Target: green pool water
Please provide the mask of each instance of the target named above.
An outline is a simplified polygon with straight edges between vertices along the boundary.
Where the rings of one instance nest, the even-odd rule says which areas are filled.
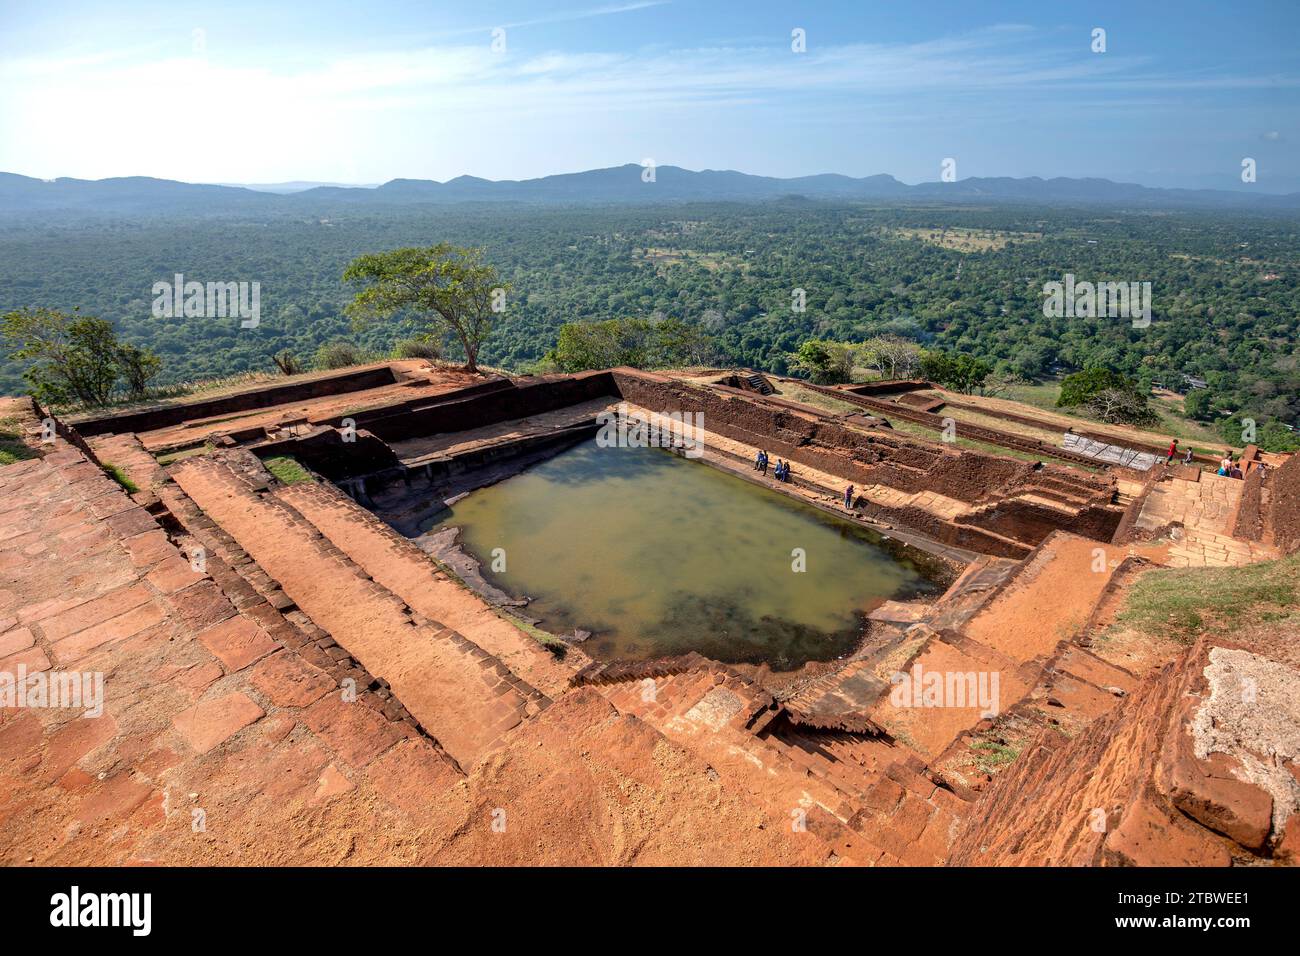
[[[579,628],[593,632],[583,649],[599,659],[641,659],[695,651],[725,662],[770,663],[776,669],[794,668],[810,660],[830,660],[852,651],[861,634],[865,614],[888,598],[905,599],[939,589],[920,563],[890,552],[875,532],[714,468],[655,448],[601,448],[593,439],[506,480],[469,494],[423,529],[461,528],[461,546],[482,563],[484,576],[508,593],[533,599],[526,610],[556,634]],[[495,550],[504,550],[505,571],[491,568]],[[803,549],[805,571],[795,572],[795,549]]]

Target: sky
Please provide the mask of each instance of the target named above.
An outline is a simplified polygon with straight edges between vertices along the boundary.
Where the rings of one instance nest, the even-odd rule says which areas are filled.
[[[956,176],[1096,176],[1148,185],[1300,191],[1300,2],[993,2],[930,0],[798,2],[671,0],[564,0],[448,3],[399,0],[255,2],[0,0],[0,170],[45,178],[144,175],[195,182],[272,183],[296,180],[376,184],[395,178],[448,179],[464,174],[508,180],[641,162],[787,176],[834,172],[857,176],[890,173],[909,183],[938,180],[944,159],[954,159]],[[1240,181],[1245,158],[1255,159],[1256,183]],[[1096,29],[1104,30],[1104,51],[1094,51]]]

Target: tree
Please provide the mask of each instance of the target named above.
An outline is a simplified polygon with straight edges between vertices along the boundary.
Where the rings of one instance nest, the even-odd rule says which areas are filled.
[[[1112,424],[1122,423],[1138,425],[1147,425],[1158,424],[1159,419],[1149,408],[1145,396],[1131,389],[1117,388],[1106,388],[1096,393],[1089,401],[1087,407],[1090,413],[1101,421]]]
[[[926,350],[921,354],[920,369],[921,375],[931,382],[968,394],[981,387],[993,372],[993,366],[966,353],[937,350]]]
[[[712,340],[697,328],[675,319],[656,321],[644,319],[614,319],[597,322],[567,323],[561,327],[555,346],[547,354],[544,361],[563,372],[571,372],[620,366],[649,369],[699,365],[713,355]]]
[[[1153,425],[1159,423],[1159,417],[1150,409],[1148,396],[1135,381],[1109,368],[1093,367],[1063,378],[1057,407],[1084,407],[1092,416],[1109,423],[1124,423],[1140,425]]]
[[[655,351],[653,367],[665,368],[698,366],[710,363],[715,359],[717,352],[713,339],[699,328],[678,319],[669,318],[655,323],[653,340]]]
[[[55,404],[75,402],[100,407],[108,404],[120,371],[118,346],[112,324],[106,320],[40,307],[11,311],[0,318],[0,336],[8,346],[11,358],[34,363],[24,373],[37,399]]]
[[[979,385],[980,395],[991,397],[1006,394],[1013,389],[1029,384],[1023,376],[1013,370],[996,370]]]
[[[464,351],[467,371],[477,372],[477,359],[481,346],[491,332],[491,314],[501,311],[508,288],[500,279],[495,268],[483,262],[483,250],[456,247],[444,242],[428,248],[414,247],[364,255],[354,260],[342,275],[347,282],[368,283],[347,307],[347,312],[358,326],[377,319],[386,319],[402,311],[414,313],[417,319],[431,326],[441,326],[455,335]]]
[[[1200,421],[1211,421],[1215,410],[1213,397],[1207,389],[1197,389],[1189,392],[1184,398],[1184,413],[1189,418]]]
[[[1244,445],[1249,443],[1247,439],[1248,432],[1244,422],[1240,416],[1234,414],[1218,421],[1215,426],[1216,430],[1226,443],[1230,445]]]
[[[1269,421],[1258,429],[1257,444],[1260,449],[1270,452],[1291,452],[1300,451],[1300,435],[1284,426],[1280,421]]]
[[[1136,383],[1111,369],[1099,367],[1091,367],[1082,371],[1066,376],[1062,381],[1057,403],[1057,407],[1075,407],[1087,405],[1097,394],[1107,389],[1114,389],[1137,392]]]
[[[801,344],[798,350],[792,355],[790,368],[807,373],[816,384],[838,384],[848,382],[855,359],[855,347],[846,343],[815,339],[809,339]]]
[[[121,374],[126,383],[129,397],[136,400],[145,397],[148,391],[149,382],[158,375],[162,367],[161,359],[151,350],[128,344],[119,344],[117,348],[117,359]]]
[[[874,370],[883,379],[905,379],[916,375],[920,368],[921,358],[921,348],[915,343],[897,336],[878,336],[866,340],[858,349],[858,358],[865,366]]]

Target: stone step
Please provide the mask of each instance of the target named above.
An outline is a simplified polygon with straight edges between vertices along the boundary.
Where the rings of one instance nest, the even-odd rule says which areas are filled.
[[[724,724],[749,734],[757,734],[782,712],[782,708],[761,686],[726,665],[692,652],[682,656],[639,662],[616,662],[594,663],[572,677],[574,685],[589,684],[597,687],[622,710],[625,703],[638,717],[649,713],[660,719],[677,716],[700,721],[716,728]],[[695,713],[688,713],[716,688],[722,691]]]
[[[139,490],[131,495],[135,503],[148,508],[157,501],[157,489],[167,481],[167,476],[154,457],[148,452],[134,433],[93,436],[86,442],[104,465],[112,465],[121,471]]]
[[[836,670],[813,681],[784,703],[791,718],[801,724],[821,728],[834,728],[864,732],[880,730],[869,718],[869,712],[881,695],[888,691],[888,683],[875,675],[873,661],[855,660]]]
[[[643,720],[671,740],[696,754],[718,774],[724,787],[743,791],[782,826],[799,826],[799,832],[822,842],[833,862],[872,866],[884,853],[847,825],[861,806],[850,798],[861,795],[861,767],[820,764],[812,769],[813,760],[799,754],[788,756],[789,748],[754,734],[746,724],[749,707],[742,699],[748,682],[707,666],[650,677],[637,677],[636,665],[626,665],[617,672],[622,678],[592,684],[620,713]],[[646,662],[640,673],[648,673],[655,662]]]
[[[457,631],[505,664],[522,681],[538,693],[553,696],[568,688],[575,666],[565,664],[519,628],[502,618],[482,599],[451,578],[426,553],[331,484],[304,482],[275,488],[273,493],[312,523],[314,527],[338,547],[368,575],[407,604],[414,612]]]
[[[182,490],[250,555],[308,617],[325,631],[369,673],[386,682],[419,723],[466,769],[499,745],[500,736],[521,722],[530,711],[529,692],[505,665],[459,634],[436,623],[414,619],[405,603],[370,578],[299,513],[273,494],[263,494],[219,458],[182,460],[170,473]]]
[[[793,765],[805,771],[829,786],[836,792],[840,802],[854,812],[866,802],[868,793],[877,781],[879,775],[871,775],[859,766],[846,764],[831,758],[817,748],[806,747],[782,733],[763,737],[765,743],[784,755]]]
[[[102,713],[39,707],[3,715],[8,771],[0,802],[6,836],[20,841],[22,859],[49,866],[93,860],[105,865],[302,863],[370,859],[363,830],[347,833],[343,854],[311,855],[324,818],[319,804],[360,788],[367,796],[359,818],[390,830],[403,810],[390,796],[419,785],[421,798],[432,803],[461,776],[452,761],[407,721],[388,718],[385,701],[365,693],[344,705],[335,681],[296,651],[292,626],[276,627],[264,601],[242,608],[214,584],[214,577],[193,569],[175,543],[187,534],[167,515],[148,516],[92,462],[62,441],[47,458],[0,467],[0,561],[5,587],[0,593],[0,646],[22,648],[19,637],[29,638],[19,661],[30,673],[50,667],[107,675]],[[193,836],[190,807],[209,814],[207,836]],[[39,551],[20,542],[29,534],[38,536]],[[7,562],[16,547],[24,560]],[[132,520],[109,523],[119,514]]]

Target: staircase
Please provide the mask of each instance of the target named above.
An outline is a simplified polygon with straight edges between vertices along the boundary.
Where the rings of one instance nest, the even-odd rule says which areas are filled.
[[[762,688],[720,663],[690,654],[648,662],[596,664],[575,675],[574,684],[594,686],[621,712],[641,718],[670,739],[698,754],[731,787],[745,790],[780,819],[796,819],[839,860],[864,865],[936,865],[942,862],[966,802],[928,778],[917,754],[882,737],[796,726]]]
[[[181,490],[243,548],[260,569],[283,591],[286,600],[338,643],[340,654],[353,656],[367,672],[387,683],[419,723],[467,770],[500,744],[502,736],[551,703],[549,698],[516,675],[500,660],[452,628],[413,612],[403,601],[369,575],[289,503],[268,488],[264,479],[242,477],[237,471],[253,469],[253,463],[206,457],[183,460],[170,471]]]
[[[426,553],[331,484],[304,482],[276,488],[273,494],[308,520],[323,535],[336,544],[362,571],[408,605],[417,614],[451,628],[498,659],[529,686],[552,698],[567,689],[575,669],[551,654],[534,639],[494,612],[492,608],[452,579]]]
[[[775,390],[765,377],[757,373],[752,373],[744,377],[751,389],[762,395],[769,395],[774,394]]]

